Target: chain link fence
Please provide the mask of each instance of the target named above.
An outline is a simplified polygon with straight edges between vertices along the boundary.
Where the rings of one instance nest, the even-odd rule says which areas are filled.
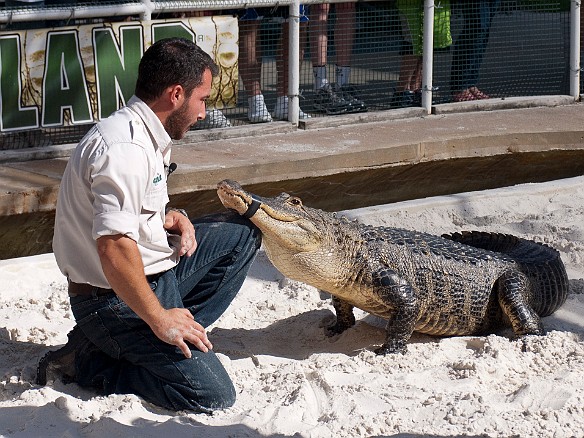
[[[300,8],[300,119],[336,116],[342,114],[391,110],[421,105],[422,40],[424,8],[422,0],[396,0],[322,3],[312,2]],[[436,0],[434,24],[433,105],[484,99],[503,99],[508,97],[570,94],[570,1],[564,0]],[[197,125],[195,130],[263,123],[288,119],[288,6],[274,6],[276,2],[251,2],[259,6],[244,8],[237,6],[248,2],[223,0],[212,2],[155,2],[155,8],[147,18],[166,19],[192,15],[231,15],[239,17],[239,87],[236,107],[217,110],[210,109],[204,122]],[[81,2],[46,0],[40,3],[36,18],[50,17],[49,10],[72,10],[69,18],[22,21],[4,20],[0,26],[2,34],[23,28],[54,27],[113,21],[138,21],[145,18],[139,1],[122,1]],[[0,150],[56,145],[75,142],[88,130],[88,124],[0,133]],[[72,8],[95,7],[106,8],[116,5],[114,16],[79,16]],[[6,0],[2,6],[4,15],[30,12],[29,4]],[[135,13],[125,16],[124,9]],[[579,89],[584,91],[582,80]]]

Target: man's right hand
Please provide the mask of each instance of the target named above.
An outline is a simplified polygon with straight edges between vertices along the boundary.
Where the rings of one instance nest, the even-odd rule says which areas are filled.
[[[193,316],[187,309],[177,308],[165,310],[162,315],[150,324],[150,326],[157,337],[166,343],[177,346],[187,358],[192,357],[191,352],[186,342],[188,342],[204,352],[208,352],[213,347],[207,336],[204,327],[195,321]]]
[[[208,339],[204,328],[194,320],[193,315],[186,309],[182,308],[164,309],[156,296],[150,288],[145,276],[141,257],[136,244],[133,240],[123,235],[111,235],[98,238],[97,243],[98,252],[104,273],[111,287],[126,304],[147,323],[158,338],[167,343],[178,347],[187,358],[193,356],[186,342],[190,343],[205,353],[213,346]]]

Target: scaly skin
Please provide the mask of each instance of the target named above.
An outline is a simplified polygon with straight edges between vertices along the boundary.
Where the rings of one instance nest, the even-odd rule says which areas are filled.
[[[439,236],[396,228],[367,226],[323,211],[304,206],[299,198],[284,193],[274,198],[261,198],[245,191],[237,182],[226,180],[218,183],[218,195],[224,206],[245,215],[262,231],[264,248],[272,263],[287,277],[307,283],[331,294],[337,317],[335,324],[328,329],[331,334],[340,333],[354,325],[353,306],[388,320],[385,343],[375,351],[379,354],[403,352],[414,330],[431,335],[466,335],[487,333],[510,325],[518,336],[544,334],[539,317],[551,314],[564,303],[568,292],[568,281],[565,269],[557,251],[545,245],[508,235],[476,232]]]

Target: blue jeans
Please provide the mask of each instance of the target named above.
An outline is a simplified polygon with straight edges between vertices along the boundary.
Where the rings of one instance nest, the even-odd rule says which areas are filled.
[[[451,92],[458,92],[477,85],[479,78],[479,72],[488,43],[492,20],[500,5],[500,0],[464,0],[454,3],[463,15],[464,23],[462,30],[454,42],[452,49],[451,78]]]
[[[192,345],[192,357],[188,360],[178,348],[159,340],[147,325],[114,293],[105,295],[79,296],[70,298],[72,310],[78,325],[90,341],[76,353],[76,380],[78,384],[99,389],[106,394],[117,393],[134,393],[155,404],[172,410],[191,410],[206,412],[231,406],[235,400],[235,391],[230,378],[214,352],[203,353]],[[194,221],[198,246],[192,257],[182,257],[176,267],[151,280],[150,285],[164,308],[188,308],[199,323],[206,327],[215,321],[225,311],[240,289],[261,242],[261,233],[251,222],[232,212],[204,217]]]

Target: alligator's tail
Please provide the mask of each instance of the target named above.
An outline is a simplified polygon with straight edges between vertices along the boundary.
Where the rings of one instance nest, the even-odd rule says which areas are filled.
[[[567,274],[563,263],[557,250],[544,244],[510,235],[504,234],[473,231],[443,235],[443,237],[471,246],[505,254],[516,261],[524,273],[528,276],[534,288],[530,303],[534,311],[542,317],[549,315],[559,308],[567,298],[569,286]]]

